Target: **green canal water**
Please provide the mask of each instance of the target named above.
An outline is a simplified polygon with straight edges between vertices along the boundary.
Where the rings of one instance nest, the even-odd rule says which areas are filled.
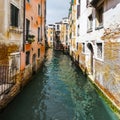
[[[114,114],[105,102],[98,94],[92,84],[87,79],[80,70],[74,65],[69,57],[58,51],[54,52],[51,49],[47,51],[45,62],[41,70],[34,76],[33,76],[32,80],[15,99],[9,105],[9,106],[0,113],[0,120],[118,120],[117,116]]]

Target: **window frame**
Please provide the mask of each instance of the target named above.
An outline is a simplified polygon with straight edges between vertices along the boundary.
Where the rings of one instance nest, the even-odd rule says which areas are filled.
[[[82,43],[82,53],[85,54],[85,43]]]
[[[102,61],[104,60],[104,43],[102,42],[96,42],[96,59]],[[99,52],[98,54],[98,47],[99,49],[98,44],[99,44],[103,45],[101,47],[101,56],[98,56]]]
[[[20,9],[14,5],[15,4],[10,3],[10,26],[15,27],[19,27],[19,19]]]
[[[38,48],[38,58],[40,58],[40,48]]]
[[[30,30],[30,20],[26,18],[26,41],[28,41],[29,34]]]
[[[96,19],[95,19],[95,24],[97,24],[95,25],[95,30],[97,30],[103,28],[104,25],[104,16],[103,15],[104,14],[104,2],[101,3],[99,6],[96,7]],[[100,11],[100,10],[102,10]],[[101,12],[101,11],[103,11]]]
[[[26,51],[26,65],[27,67],[30,63],[30,51]],[[28,56],[28,60],[27,58]],[[27,54],[28,54],[28,55],[27,56]]]
[[[79,48],[79,43],[77,41],[76,46],[77,51]]]
[[[79,38],[80,34],[80,25],[78,23],[77,28],[77,35]]]
[[[30,3],[30,0],[27,0],[28,3]]]
[[[87,29],[87,33],[94,31],[93,30],[93,15],[92,14],[88,16]]]
[[[38,27],[38,42],[41,42],[41,29],[42,28]]]
[[[38,4],[38,16],[41,16],[41,6],[42,5]]]

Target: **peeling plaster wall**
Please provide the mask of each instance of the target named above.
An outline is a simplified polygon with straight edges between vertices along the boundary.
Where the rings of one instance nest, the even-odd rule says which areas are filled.
[[[116,43],[110,42],[106,42],[104,48],[105,53],[104,54],[104,62],[101,62],[96,60],[95,63],[95,68],[96,66],[95,71],[96,69],[95,76],[95,80],[100,83],[100,85],[110,92],[120,103],[120,43],[114,42]]]
[[[5,43],[3,44],[8,44],[10,43],[18,45],[20,50],[22,49],[22,42],[23,44],[22,35],[22,28],[23,22],[22,18],[23,14],[23,7],[21,3],[22,0],[3,0],[5,1],[0,1],[1,2],[0,5],[1,5],[0,10],[0,27],[1,25],[0,30],[0,42]],[[10,4],[14,4],[17,8],[18,6],[19,12],[19,26],[18,28],[14,28],[11,26],[10,25]]]
[[[80,24],[80,35],[81,36],[77,37],[77,42],[79,42],[79,47],[76,53],[77,53],[75,56],[79,55],[79,65],[83,71],[87,72],[87,73],[92,75],[94,81],[100,86],[102,90],[104,90],[107,95],[120,107],[120,13],[119,15],[120,7],[120,1],[118,0],[104,0],[104,4],[103,23],[103,28],[99,29],[96,30],[96,11],[94,7],[86,7],[86,1],[81,1],[81,13],[79,20],[76,25],[77,27],[77,24]],[[93,16],[93,24],[92,28],[93,28],[91,32],[87,32],[87,21],[88,17],[91,13]],[[94,74],[90,73],[91,69],[90,58],[91,60],[90,53],[90,52],[87,45],[88,45],[88,43],[92,45],[93,51],[93,73]],[[102,43],[103,46],[102,51],[103,56],[102,59],[98,59],[97,54],[97,43]],[[85,43],[85,53],[82,52],[83,46],[82,42],[83,43]]]
[[[21,60],[22,67],[21,68],[23,71],[25,68],[25,79],[28,75],[30,77],[32,72],[36,72],[40,67],[42,63],[43,59],[44,61],[45,49],[45,22],[46,18],[45,14],[46,6],[46,1],[44,0],[30,0],[30,2],[26,1],[26,7],[25,5],[26,12],[26,16],[25,16],[30,22],[29,31],[29,35],[33,35],[35,36],[34,39],[35,40],[30,43],[26,39],[25,50],[25,55],[23,54],[22,54],[24,58],[24,59]],[[26,58],[26,53],[28,50],[30,53],[30,55],[28,59],[30,60],[29,64],[27,66],[25,62]],[[40,38],[38,42],[38,39],[38,28],[40,28]],[[38,14],[38,5],[40,5],[40,14]],[[38,55],[38,49],[40,49],[40,55]]]

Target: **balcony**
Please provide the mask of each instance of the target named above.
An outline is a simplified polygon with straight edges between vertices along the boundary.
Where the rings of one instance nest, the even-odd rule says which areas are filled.
[[[35,41],[35,38],[34,40],[35,36],[30,34],[27,36],[26,37],[26,42],[30,44]]]

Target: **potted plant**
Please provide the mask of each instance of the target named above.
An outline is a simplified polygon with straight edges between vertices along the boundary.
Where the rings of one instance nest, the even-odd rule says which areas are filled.
[[[30,42],[30,44],[35,41],[34,38],[36,37],[33,35],[28,35],[28,40],[27,40],[29,44]]]

